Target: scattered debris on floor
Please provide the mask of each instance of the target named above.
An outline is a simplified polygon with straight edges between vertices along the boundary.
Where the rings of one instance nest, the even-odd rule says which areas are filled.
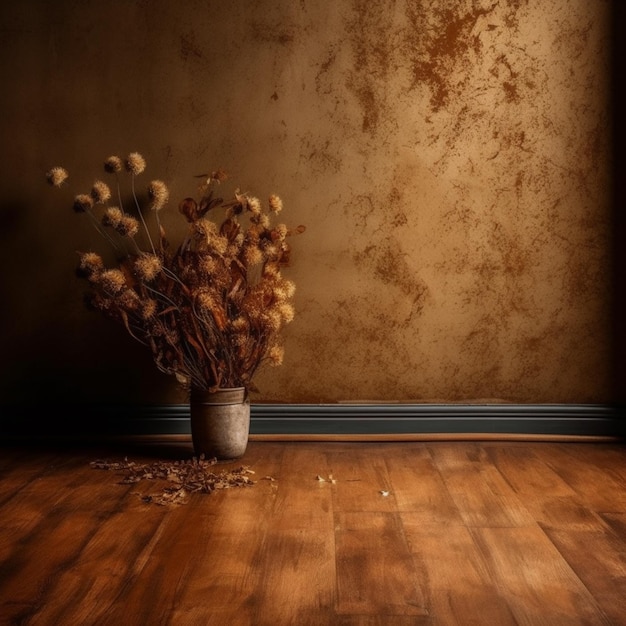
[[[255,472],[244,466],[215,473],[211,468],[217,464],[216,459],[206,459],[202,456],[183,461],[157,461],[147,464],[131,462],[126,457],[123,462],[111,462],[103,460],[91,461],[90,466],[95,469],[114,471],[122,473],[124,477],[118,484],[133,484],[145,480],[155,480],[166,481],[170,484],[163,488],[161,492],[155,495],[145,494],[138,494],[144,502],[162,505],[175,504],[183,504],[187,502],[186,497],[192,493],[210,493],[216,490],[237,487],[251,486],[255,483],[249,476]]]
[[[328,474],[328,478],[324,478],[320,475],[316,475],[316,480],[319,482],[328,482],[334,484],[337,482],[334,478],[332,474]]]

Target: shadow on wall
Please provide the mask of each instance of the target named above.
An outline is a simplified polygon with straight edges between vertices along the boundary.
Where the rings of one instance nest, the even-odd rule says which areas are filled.
[[[621,436],[626,440],[626,244],[626,185],[625,181],[626,163],[626,92],[624,81],[626,73],[626,45],[624,35],[626,27],[626,4],[618,0],[613,0],[612,39],[612,58],[613,76],[612,80],[613,156],[613,313],[613,349],[612,360],[614,398],[618,406]]]

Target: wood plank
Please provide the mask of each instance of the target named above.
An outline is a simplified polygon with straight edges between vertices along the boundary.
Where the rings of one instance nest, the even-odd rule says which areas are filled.
[[[488,456],[500,473],[511,486],[533,519],[545,527],[558,527],[598,529],[605,526],[600,517],[588,506],[582,503],[576,491],[565,482],[537,453],[538,446],[520,445],[514,446],[504,445],[486,447]],[[550,456],[550,448],[554,449],[554,445],[544,445],[543,456]]]
[[[388,444],[362,444],[358,446],[336,443],[328,445],[325,453],[329,475],[332,476],[333,506],[335,511],[382,511],[391,512],[396,510],[397,505],[395,499],[391,494],[391,484],[385,461],[386,452]],[[389,492],[391,496],[385,496],[380,492]],[[321,478],[327,479],[330,477],[321,475]]]
[[[410,549],[424,584],[424,592],[427,607],[433,623],[444,626],[453,625],[466,626],[490,624],[501,626],[515,626],[517,622],[492,580],[485,562],[468,529],[459,524],[424,524],[421,513],[403,512],[401,518]]]
[[[602,466],[588,458],[581,444],[574,444],[571,448],[566,444],[554,445],[547,447],[539,446],[536,450],[536,455],[568,484],[576,493],[582,502],[596,512],[626,512],[626,483],[621,476],[623,461],[622,456],[612,463]],[[620,471],[616,472],[614,467],[619,467]]]
[[[626,535],[613,532],[609,529],[593,530],[583,529],[567,530],[546,529],[546,534],[572,569],[585,585],[604,612],[615,625],[626,622]],[[620,522],[612,516],[616,528],[626,523],[626,516],[621,516]]]
[[[429,449],[433,457],[435,466],[441,474],[445,484],[465,524],[471,527],[512,527],[530,524],[534,521],[512,489],[495,468],[480,444],[430,444]]]
[[[336,515],[336,529],[335,533],[337,564],[337,614],[384,616],[388,617],[413,615],[418,616],[429,616],[419,582],[420,578],[408,549],[398,513],[366,512],[341,512]]]
[[[336,601],[336,583],[334,525],[331,484],[316,480],[317,472],[327,477],[331,470],[326,464],[323,446],[299,445],[295,444],[285,450],[277,483],[277,495],[269,528],[258,559],[262,570],[259,587],[258,618],[268,624],[301,624],[314,626],[318,624],[332,623]]]
[[[321,481],[317,479],[317,475],[327,477],[333,472],[328,464],[325,446],[312,444],[306,445],[291,444],[288,448],[284,448],[281,466],[276,477],[276,498],[273,509],[273,521],[281,528],[320,528],[333,531],[333,492],[335,484],[327,480]]]
[[[35,476],[46,471],[47,466],[55,459],[59,458],[58,452],[52,453],[25,450],[21,448],[11,448],[7,449],[3,449],[0,458],[0,474],[3,478],[0,482],[0,508],[5,501],[13,496],[21,487],[29,482]]]
[[[540,526],[545,529],[552,528],[556,529],[601,530],[607,527],[603,520],[601,515],[595,512],[588,503],[582,502],[578,496],[556,497],[540,495],[528,496],[524,500],[526,508]]]
[[[106,491],[100,490],[100,484],[85,458],[67,457],[59,457],[53,466],[41,471],[0,508],[0,563],[5,563],[4,567],[9,567],[6,563],[15,555],[19,553],[31,537],[37,537],[40,531],[47,531],[54,519],[77,510],[89,512],[115,509],[130,487],[115,486],[114,490]],[[37,460],[34,467],[41,468]]]
[[[5,455],[11,460],[1,469],[0,494],[0,510],[6,505],[25,487],[34,480],[45,477],[51,474],[55,474],[65,465],[72,467],[76,466],[76,459],[70,454],[47,451],[31,451],[19,449]]]
[[[332,622],[328,622],[326,626],[430,626],[434,624],[430,616],[425,615],[423,616],[407,616],[395,615],[391,618],[386,615],[337,615]],[[313,624],[310,626],[322,626],[319,624]]]
[[[517,622],[537,626],[563,626],[612,624],[587,588],[564,560],[559,552],[538,526],[512,528],[472,528],[471,532],[482,553],[499,594],[508,604]]]
[[[390,482],[390,495],[394,498],[398,510],[404,512],[411,512],[413,521],[419,517],[422,524],[436,524],[445,525],[462,523],[462,518],[441,476],[434,463],[427,446],[423,444],[410,444],[401,447],[397,447],[390,453],[384,455],[385,462]]]
[[[94,624],[102,621],[125,587],[136,582],[151,549],[160,536],[168,512],[164,510],[132,500],[132,504],[104,521],[83,548],[71,568],[66,568],[58,577],[29,623],[45,625],[52,624]]]
[[[6,623],[23,623],[41,608],[43,600],[58,577],[72,565],[98,527],[99,517],[97,512],[77,511],[70,515],[48,515],[46,525],[39,528],[38,532],[6,561],[0,567],[0,614]]]
[[[604,522],[612,529],[616,536],[620,538],[622,541],[626,541],[626,513],[608,513],[600,515]]]
[[[487,456],[498,470],[505,478],[517,494],[534,497],[538,495],[547,495],[557,497],[575,496],[575,492],[563,479],[539,458],[535,452],[536,446],[525,445],[521,446],[498,445],[486,447]]]
[[[626,445],[622,444],[606,443],[601,445],[587,446],[581,444],[563,445],[558,446],[559,450],[570,457],[574,463],[583,459],[585,463],[594,466],[598,469],[609,474],[613,478],[619,482],[626,483]]]

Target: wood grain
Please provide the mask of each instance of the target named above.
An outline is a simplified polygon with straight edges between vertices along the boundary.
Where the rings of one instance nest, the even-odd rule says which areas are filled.
[[[475,528],[470,529],[487,563],[490,574],[498,590],[498,595],[506,601],[518,623],[540,626],[571,626],[577,624],[610,624],[597,601],[562,556],[555,546],[537,525],[513,528]]]
[[[88,463],[94,459],[178,460],[191,456],[190,447],[76,448],[37,450],[7,448],[0,461],[0,625],[26,624],[139,625],[151,624],[339,626],[517,624],[626,625],[626,449],[617,443],[453,442],[352,443],[342,442],[254,442],[240,462],[221,465],[225,469],[244,464],[254,471],[254,486],[192,495],[184,505],[159,506],[142,499],[159,488],[155,483],[120,484],[120,474],[93,470]]]
[[[474,625],[491,624],[505,626],[517,624],[508,605],[500,595],[481,552],[468,528],[459,524],[423,524],[420,514],[402,513],[401,518],[411,553],[417,565],[424,589],[426,603],[434,619],[433,623],[444,624]]]
[[[394,513],[374,513],[366,515],[358,512],[339,513],[336,523],[337,585],[338,589],[337,612],[341,614],[384,615],[390,617],[400,615],[428,615],[425,604],[415,565],[407,546],[399,515]]]
[[[436,467],[441,474],[447,489],[455,503],[464,522],[469,527],[512,527],[533,523],[532,518],[512,488],[487,458],[483,448],[478,444],[455,444],[430,446]]]
[[[607,528],[591,529],[571,529],[557,530],[552,528],[545,531],[548,538],[556,547],[562,558],[568,563],[596,601],[603,609],[612,624],[620,624],[626,622],[626,536],[622,529],[617,535],[609,524]],[[626,515],[622,515],[622,521],[626,521]]]

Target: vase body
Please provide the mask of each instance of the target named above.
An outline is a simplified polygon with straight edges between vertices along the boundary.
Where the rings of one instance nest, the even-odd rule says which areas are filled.
[[[194,451],[197,456],[204,455],[206,459],[215,458],[222,461],[242,457],[246,450],[249,436],[250,412],[250,404],[246,388],[238,388],[220,389],[214,392],[195,390],[191,390],[190,403],[191,431]]]

